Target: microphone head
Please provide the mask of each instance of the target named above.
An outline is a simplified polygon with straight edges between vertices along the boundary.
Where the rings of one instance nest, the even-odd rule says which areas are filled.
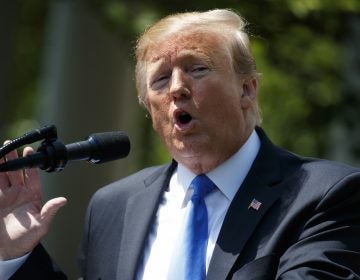
[[[124,132],[120,131],[115,131],[113,132],[107,132],[91,134],[87,139],[92,147],[91,158],[90,156],[89,162],[98,164],[126,157],[130,151],[130,141],[128,137]]]

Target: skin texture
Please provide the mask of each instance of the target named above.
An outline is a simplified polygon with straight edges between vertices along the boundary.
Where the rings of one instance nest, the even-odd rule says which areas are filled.
[[[249,136],[255,126],[256,120],[254,109],[256,102],[257,79],[234,73],[229,62],[229,50],[225,48],[224,38],[219,34],[195,30],[177,35],[169,35],[149,48],[146,54],[146,76],[147,86],[146,105],[152,118],[153,126],[174,159],[188,167],[197,174],[206,173],[223,162],[239,149]],[[20,257],[34,249],[48,231],[51,223],[58,210],[66,204],[66,198],[58,197],[50,200],[43,205],[41,198],[41,192],[39,175],[37,169],[28,169],[19,171],[0,173],[0,260],[6,260]],[[0,161],[18,158],[17,152],[13,151]],[[181,116],[185,114],[192,116],[190,122],[180,122]],[[28,146],[24,151],[24,156],[34,151]]]
[[[4,260],[16,258],[22,256],[33,249],[39,242],[42,237],[47,233],[51,222],[56,213],[66,202],[65,198],[60,197],[49,200],[46,204],[42,206],[39,174],[37,169],[28,169],[19,171],[0,173],[0,260]],[[13,151],[5,157],[9,160],[17,158],[17,152]],[[24,149],[23,155],[25,156],[33,152],[32,148],[28,147]],[[5,159],[0,159],[1,164]]]
[[[253,111],[256,101],[257,80],[235,73],[230,66],[228,51],[225,46],[224,39],[220,34],[197,31],[190,32],[180,36],[175,34],[168,36],[148,50],[146,71],[147,83],[147,94],[146,105],[152,118],[153,126],[174,159],[183,164],[197,174],[206,173],[226,160],[240,148],[247,139],[255,126],[255,117]],[[189,113],[193,117],[189,123],[184,124],[179,121],[178,115]]]

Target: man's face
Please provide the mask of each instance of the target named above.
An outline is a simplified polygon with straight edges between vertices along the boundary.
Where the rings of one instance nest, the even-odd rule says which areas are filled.
[[[223,38],[214,33],[192,32],[180,35],[171,35],[165,38],[154,47],[150,49],[147,55],[146,73],[147,95],[147,107],[152,118],[153,126],[174,159],[191,169],[196,173],[203,173],[207,172],[227,159],[244,143],[254,127],[253,117],[250,118],[250,107],[254,106],[256,94],[256,81],[246,81],[239,75],[233,72]]]

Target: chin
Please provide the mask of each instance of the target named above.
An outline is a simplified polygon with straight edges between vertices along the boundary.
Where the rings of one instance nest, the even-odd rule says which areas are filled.
[[[199,152],[199,150],[197,146],[199,145],[194,145],[194,143],[193,142],[177,140],[178,139],[174,140],[168,148],[171,151],[175,154],[181,157],[187,157],[185,158],[191,157],[195,157],[202,153]]]
[[[206,159],[203,154],[197,153],[191,150],[187,150],[183,149],[182,150],[178,150],[174,153],[172,154],[174,159],[178,162],[184,165],[196,173],[199,173],[199,170],[202,170],[202,167],[207,160]]]

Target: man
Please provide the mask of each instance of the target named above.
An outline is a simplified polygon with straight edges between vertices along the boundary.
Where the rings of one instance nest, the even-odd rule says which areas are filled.
[[[214,186],[205,197],[207,228],[203,259],[193,259],[201,265],[200,279],[236,279],[360,279],[360,170],[334,162],[300,157],[274,146],[258,126],[260,122],[257,103],[258,75],[250,49],[244,21],[236,14],[227,10],[214,10],[206,12],[178,14],[164,18],[147,30],[138,42],[136,75],[139,98],[151,116],[154,128],[173,158],[171,164],[146,169],[99,190],[93,197],[89,205],[79,259],[82,274],[85,279],[196,279],[182,274],[198,265],[181,265],[189,255],[177,256],[188,245],[182,241],[190,225],[182,221],[189,219],[192,208],[192,193],[198,190],[193,180],[206,175]],[[10,262],[18,262],[13,270],[17,270],[10,279],[65,279],[39,244],[56,212],[67,201],[63,198],[56,198],[48,202],[41,208],[38,176],[35,170],[26,170],[24,174],[19,172],[0,175],[1,196],[0,259],[7,260],[2,265],[12,266]],[[14,152],[8,155],[9,160],[17,156]],[[28,147],[24,154],[32,152]]]

